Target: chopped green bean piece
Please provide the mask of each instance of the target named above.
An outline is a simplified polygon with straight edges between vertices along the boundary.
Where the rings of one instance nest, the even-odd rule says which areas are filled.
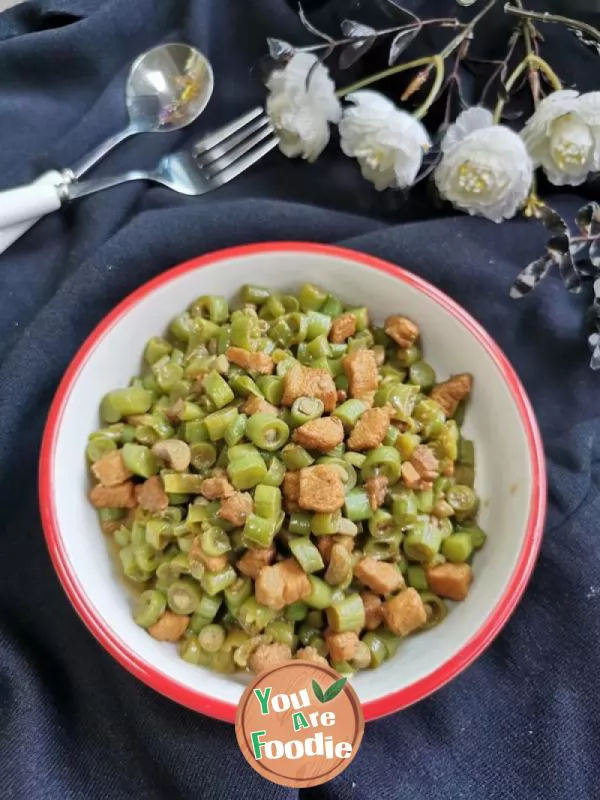
[[[360,417],[368,407],[366,403],[358,399],[348,399],[336,408],[332,414],[332,416],[339,418],[345,429],[352,429]]]
[[[425,606],[428,618],[424,625],[422,626],[422,630],[427,630],[436,626],[447,616],[448,610],[446,603],[438,596],[428,591],[421,592],[421,598]]]
[[[323,580],[313,575],[308,575],[308,579],[311,585],[311,593],[305,600],[305,602],[309,607],[322,610],[327,608],[331,604],[332,592],[331,587]]]
[[[301,286],[298,294],[298,298],[300,303],[300,307],[305,311],[317,311],[323,306],[329,295],[319,287],[313,284],[306,283]]]
[[[260,517],[267,519],[278,519],[281,512],[281,492],[279,488],[263,484],[260,484],[255,487],[254,500],[254,512]]]
[[[227,429],[238,415],[238,410],[234,407],[227,407],[214,412],[205,417],[204,421],[208,434],[210,440],[214,442],[224,438]]]
[[[282,484],[286,470],[284,464],[275,456],[270,456],[266,461],[267,471],[266,475],[262,478],[262,483],[266,485],[278,487]]]
[[[351,594],[346,596],[343,600],[337,603],[333,603],[327,610],[327,617],[330,628],[336,632],[345,632],[363,629],[365,622],[365,609],[362,599],[359,594]]]
[[[162,478],[165,491],[169,494],[201,494],[201,486],[204,479],[201,475],[178,473],[163,473]]]
[[[229,565],[219,572],[205,572],[201,579],[201,586],[203,591],[210,596],[214,596],[223,591],[234,583],[238,577],[233,567]]]
[[[373,513],[370,504],[369,496],[363,488],[356,488],[347,493],[345,499],[344,514],[351,521],[356,522],[370,519]]]
[[[124,389],[115,390],[105,395],[101,402],[100,413],[103,422],[110,423],[115,423],[125,417],[138,414],[142,414],[148,411],[152,405],[153,397],[151,392],[142,388],[131,387]]]
[[[234,393],[228,384],[219,373],[214,370],[205,376],[202,382],[203,388],[218,410],[229,404],[234,398]]]
[[[259,412],[248,418],[245,430],[246,436],[258,447],[269,452],[281,449],[289,437],[289,428],[282,420],[272,414]]]
[[[457,484],[449,488],[446,494],[446,500],[454,510],[456,518],[459,520],[466,519],[476,511],[478,506],[478,499],[473,489],[469,486]]]
[[[284,615],[287,620],[295,622],[305,620],[308,614],[308,607],[303,601],[296,601],[286,607]]]
[[[250,454],[245,455],[230,462],[227,468],[228,475],[231,482],[237,490],[242,491],[252,488],[263,481],[267,473],[267,469],[264,461],[258,453],[256,455]]]
[[[170,584],[167,591],[167,602],[170,609],[175,613],[184,615],[188,615],[196,611],[201,597],[200,589],[196,582],[192,579],[179,579]]]
[[[272,637],[273,641],[276,642],[287,645],[292,648],[296,639],[294,632],[294,625],[292,622],[278,621],[272,621],[265,627],[265,634]]]
[[[380,636],[380,630],[376,632],[368,632],[363,636],[362,640],[368,647],[371,654],[371,668],[378,668],[388,657],[388,650],[383,640]]]
[[[104,436],[98,436],[89,440],[86,450],[86,454],[88,458],[92,463],[97,461],[109,453],[117,449],[117,445],[114,440]]]
[[[429,562],[439,552],[442,541],[441,533],[438,528],[429,522],[422,521],[418,521],[412,524],[404,539],[403,545],[404,553],[410,560],[422,562]]]
[[[281,450],[281,456],[285,465],[288,470],[298,470],[313,464],[315,460],[304,448],[299,445],[293,444],[288,444]]]
[[[299,536],[290,540],[289,545],[291,551],[305,573],[309,574],[324,569],[324,563],[319,551],[309,538],[304,536]]]
[[[228,609],[233,612],[252,594],[253,584],[251,579],[245,576],[239,578],[224,590],[225,601]]]
[[[257,602],[255,597],[251,596],[241,604],[237,611],[236,618],[243,629],[252,636],[257,634],[264,630],[268,623],[274,620],[278,613],[277,611],[262,605]]]
[[[453,563],[462,563],[468,560],[473,550],[473,544],[472,539],[469,533],[461,532],[450,534],[442,543],[441,548],[442,555],[449,561]]]
[[[147,447],[142,445],[131,443],[126,443],[122,448],[121,453],[124,465],[134,474],[147,479],[158,472],[158,462],[156,457],[152,451]]]
[[[410,564],[407,569],[407,582],[409,586],[419,591],[424,591],[428,589],[428,583],[424,569],[420,566]]]
[[[143,591],[136,600],[134,605],[133,618],[136,623],[142,627],[148,628],[155,624],[165,611],[167,602],[164,594],[154,589]]]
[[[203,650],[212,653],[217,653],[224,644],[226,635],[224,628],[222,626],[215,624],[209,624],[200,631],[198,635],[198,642]]]
[[[461,437],[458,446],[458,461],[463,465],[474,467],[475,462],[474,444],[471,440]]]

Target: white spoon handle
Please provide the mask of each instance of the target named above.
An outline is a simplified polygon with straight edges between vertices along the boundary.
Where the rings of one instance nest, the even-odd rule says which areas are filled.
[[[60,173],[54,173],[53,179],[38,180],[30,184],[0,193],[0,228],[13,226],[19,223],[27,223],[60,208],[61,201],[57,184],[61,181]]]

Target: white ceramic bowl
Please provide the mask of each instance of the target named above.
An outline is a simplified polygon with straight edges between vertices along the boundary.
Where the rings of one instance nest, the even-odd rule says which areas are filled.
[[[76,611],[104,647],[125,667],[150,686],[190,708],[232,722],[244,684],[244,676],[222,676],[180,660],[174,646],[155,641],[132,621],[129,597],[118,577],[88,498],[88,473],[83,455],[88,434],[98,427],[98,402],[108,390],[124,385],[138,372],[144,343],[200,294],[222,294],[232,299],[241,285],[249,282],[280,290],[295,290],[304,281],[312,281],[338,294],[346,302],[368,306],[376,323],[393,313],[404,312],[420,324],[426,357],[441,377],[466,370],[474,374],[474,389],[464,430],[477,443],[477,491],[482,499],[480,521],[489,536],[486,545],[474,558],[474,584],[466,601],[455,606],[441,627],[408,639],[393,658],[375,671],[360,672],[353,680],[368,721],[410,705],[445,684],[477,657],[504,625],[522,594],[534,564],[542,534],[546,500],[546,481],[542,444],[532,409],[517,376],[498,346],[462,308],[430,284],[390,264],[357,252],[314,244],[280,243],[241,247],[204,256],[165,272],[130,295],[101,322],[78,352],[65,375],[52,404],[43,441],[40,468],[40,501],[44,529],[53,564]]]

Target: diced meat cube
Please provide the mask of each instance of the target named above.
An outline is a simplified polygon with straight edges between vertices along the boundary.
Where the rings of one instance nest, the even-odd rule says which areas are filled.
[[[325,412],[329,413],[336,408],[336,388],[333,379],[327,370],[306,367],[300,364],[295,364],[286,374],[284,378],[284,390],[282,400],[283,405],[291,406],[298,397],[312,397],[320,399],[323,403]]]
[[[209,572],[219,572],[226,568],[229,562],[227,555],[211,556],[204,553],[201,546],[201,540],[200,536],[196,536],[192,541],[189,553],[189,557],[192,562],[197,561],[201,562]]]
[[[472,580],[472,572],[471,567],[467,564],[461,564],[445,563],[428,569],[426,572],[428,585],[431,591],[442,597],[457,601],[462,601],[467,597]]]
[[[90,500],[96,508],[132,508],[136,506],[135,486],[131,480],[113,487],[106,487],[99,484],[94,487],[89,494]]]
[[[219,517],[228,521],[235,526],[239,527],[244,525],[247,517],[253,510],[253,501],[251,495],[247,493],[236,492],[232,495],[224,499],[217,513]]]
[[[409,319],[398,315],[394,315],[387,318],[385,322],[385,333],[397,343],[399,347],[405,349],[414,344],[420,334],[419,327]]]
[[[338,389],[338,390],[336,394],[337,403],[340,404],[344,402],[347,398],[347,392],[344,390]]]
[[[366,591],[361,593],[361,596],[365,610],[365,628],[368,630],[374,630],[381,624],[382,618],[382,601],[379,596],[371,592]]]
[[[357,327],[357,323],[356,316],[352,313],[348,312],[341,315],[333,320],[329,336],[330,341],[333,343],[342,343],[355,334]]]
[[[244,370],[257,372],[261,374],[272,374],[274,367],[274,362],[269,354],[261,352],[251,352],[238,347],[228,347],[225,354],[229,361],[239,366]]]
[[[277,416],[280,410],[275,406],[267,402],[264,398],[254,395],[250,395],[242,405],[240,409],[242,412],[250,416],[257,413],[268,413]]]
[[[306,422],[294,431],[293,438],[295,442],[306,448],[327,452],[335,447],[344,440],[344,429],[341,421],[334,417],[325,417]]]
[[[328,564],[330,559],[333,546],[337,544],[342,545],[348,552],[352,552],[355,544],[355,540],[353,536],[336,534],[334,535],[326,535],[318,536],[316,540],[317,547],[325,563]]]
[[[369,557],[365,557],[358,562],[354,569],[354,574],[359,581],[377,594],[385,595],[404,587],[404,580],[401,573],[395,565]]]
[[[438,460],[430,447],[426,445],[419,445],[414,451],[410,458],[410,462],[417,472],[423,481],[430,482],[437,478],[439,473],[439,464]]]
[[[473,379],[469,373],[463,373],[452,377],[448,380],[433,387],[430,397],[434,400],[441,406],[447,417],[453,416],[456,411],[460,401],[469,395],[472,389]]]
[[[305,510],[327,513],[338,510],[343,506],[345,497],[344,487],[340,470],[334,465],[317,465],[300,469],[300,481],[298,502],[300,507]]]
[[[279,610],[290,604],[308,597],[311,592],[311,585],[306,575],[294,559],[288,559],[271,566],[266,566],[261,569],[255,583],[255,593],[257,601],[261,604],[273,609]]]
[[[142,509],[153,512],[163,511],[168,507],[169,501],[161,480],[159,476],[152,476],[139,485],[135,489],[138,504]]]
[[[257,674],[267,669],[271,668],[287,661],[291,660],[292,656],[291,650],[289,646],[281,643],[273,643],[271,644],[261,644],[254,650],[249,659],[249,665],[252,671]]]
[[[375,355],[372,350],[366,349],[360,349],[343,357],[342,364],[344,371],[349,383],[349,391],[351,397],[361,399],[370,404],[373,400],[374,394],[378,386],[378,375]]]
[[[348,447],[353,450],[371,449],[379,446],[383,441],[387,433],[390,426],[391,408],[387,407],[367,409],[361,416],[356,423],[352,431],[348,440]]]
[[[190,617],[176,614],[168,610],[166,610],[155,624],[148,628],[148,632],[156,639],[160,641],[175,642],[181,639],[186,630],[189,623]]]
[[[210,500],[227,498],[232,496],[235,492],[234,488],[225,477],[219,475],[207,478],[202,482],[201,489],[201,494],[206,498]]]
[[[325,632],[325,641],[328,647],[330,658],[332,662],[340,662],[352,659],[355,653],[359,643],[359,638],[356,632],[350,631],[349,632],[337,633],[329,630]]]
[[[267,548],[253,548],[248,550],[236,564],[237,570],[243,574],[256,580],[262,568],[266,566],[271,565],[275,557],[276,552],[274,544]]]
[[[300,493],[300,471],[287,471],[284,476],[282,487],[282,491],[284,499],[285,510],[289,513],[290,512],[297,511],[299,508],[298,502]]]
[[[384,502],[388,486],[388,478],[382,475],[377,476],[372,476],[365,481],[364,486],[368,496],[371,509],[375,510],[382,506]]]
[[[408,489],[416,489],[420,487],[421,483],[421,477],[412,463],[407,461],[402,464],[401,469],[401,474],[403,482]]]
[[[382,614],[387,627],[398,636],[405,636],[421,627],[427,620],[427,613],[420,595],[414,588],[409,588],[386,601],[382,607]]]
[[[91,468],[92,472],[101,485],[107,487],[115,486],[123,483],[133,476],[123,461],[121,451],[114,450],[101,458],[93,464]]]
[[[296,653],[295,657],[298,659],[320,664],[324,666],[329,666],[327,659],[325,657],[321,656],[317,649],[311,646],[307,646],[303,648],[300,648]]]

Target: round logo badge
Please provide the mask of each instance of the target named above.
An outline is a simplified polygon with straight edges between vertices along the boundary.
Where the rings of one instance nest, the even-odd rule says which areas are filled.
[[[329,667],[306,661],[291,661],[277,666],[258,675],[244,692],[237,710],[235,727],[238,743],[246,760],[262,776],[275,783],[291,788],[313,787],[328,782],[348,767],[356,754],[364,733],[364,719],[357,695],[346,679]]]

